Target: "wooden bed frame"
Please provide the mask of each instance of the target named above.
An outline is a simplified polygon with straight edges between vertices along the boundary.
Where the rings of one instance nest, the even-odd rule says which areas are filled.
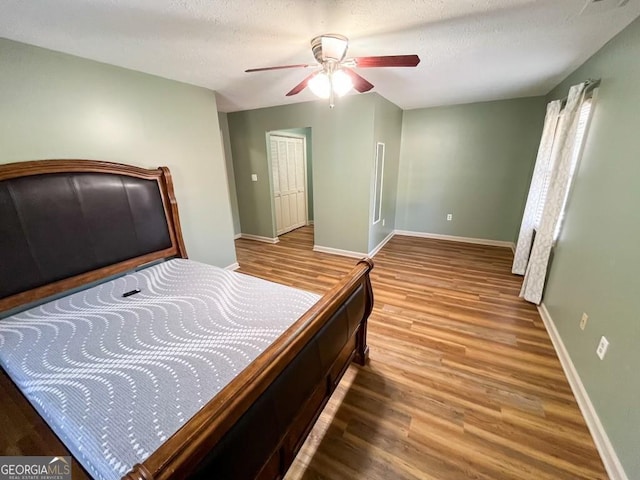
[[[283,477],[329,398],[352,360],[364,366],[368,357],[366,338],[367,320],[374,303],[369,274],[374,265],[370,259],[364,259],[254,361],[141,464],[136,464],[124,480],[157,480],[187,478],[241,479],[246,478],[278,479]],[[115,163],[85,160],[43,160],[0,165],[0,213],[3,206],[2,188],[13,191],[9,182],[26,182],[49,175],[66,176],[73,182],[74,175],[92,174],[118,176],[108,178],[141,179],[157,183],[168,231],[168,244],[159,250],[129,257],[112,264],[90,269],[0,298],[0,313],[38,302],[76,288],[128,272],[147,263],[173,257],[187,258],[170,172],[166,167],[150,170]],[[71,455],[4,372],[0,370],[0,393],[2,400],[0,415],[0,455]],[[90,478],[74,458],[73,478]],[[6,227],[0,226],[0,235],[7,234]],[[5,252],[0,262],[13,252]]]

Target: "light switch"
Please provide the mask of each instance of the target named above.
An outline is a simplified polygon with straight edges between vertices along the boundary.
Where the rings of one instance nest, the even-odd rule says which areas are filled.
[[[251,174],[251,179],[253,182],[257,182],[258,180],[257,174]]]

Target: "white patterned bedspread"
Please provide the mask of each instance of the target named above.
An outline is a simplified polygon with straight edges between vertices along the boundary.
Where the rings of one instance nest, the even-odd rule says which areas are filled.
[[[0,321],[0,364],[60,438],[91,475],[99,479],[117,479],[146,458],[174,433],[319,299],[317,295],[188,260],[176,259],[125,276],[15,315]],[[124,298],[121,294],[139,288],[140,293]]]

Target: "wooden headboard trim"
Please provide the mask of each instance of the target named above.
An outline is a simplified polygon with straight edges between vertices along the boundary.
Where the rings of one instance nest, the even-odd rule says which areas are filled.
[[[97,281],[132,270],[144,264],[170,257],[187,258],[179,217],[177,203],[174,192],[172,178],[168,168],[147,169],[123,164],[102,161],[74,159],[68,160],[41,160],[20,162],[0,165],[0,181],[15,178],[37,175],[74,172],[115,174],[156,181],[159,187],[171,242],[171,247],[153,252],[71,277],[0,299],[0,312],[33,302]]]

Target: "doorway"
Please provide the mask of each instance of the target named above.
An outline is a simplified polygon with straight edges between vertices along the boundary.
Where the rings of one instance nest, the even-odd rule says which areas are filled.
[[[279,236],[308,224],[309,220],[308,201],[309,189],[308,185],[307,142],[306,136],[284,131],[270,132],[268,136],[269,150],[271,161],[271,171],[273,198],[273,208],[275,219],[276,235]]]

